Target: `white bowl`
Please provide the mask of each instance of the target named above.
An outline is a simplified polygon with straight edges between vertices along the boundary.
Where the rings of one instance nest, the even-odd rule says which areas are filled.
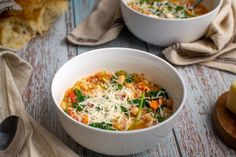
[[[89,149],[99,153],[113,155],[125,155],[132,154],[144,151],[151,147],[153,147],[166,135],[171,132],[172,129],[176,123],[180,112],[183,106],[186,92],[183,80],[179,74],[169,63],[158,57],[143,51],[125,48],[107,48],[103,49],[99,49],[87,52],[79,55],[70,60],[60,68],[54,77],[51,88],[52,96],[53,97],[58,114],[59,119],[63,127],[70,136],[81,145]],[[66,90],[74,85],[76,81],[84,77],[99,71],[102,70],[106,70],[111,71],[124,70],[128,72],[143,73],[147,79],[160,85],[165,88],[174,102],[174,114],[169,118],[163,122],[149,128],[131,131],[109,131],[95,128],[88,126],[76,121],[66,114],[60,107],[60,103]]]
[[[205,0],[201,3],[211,11],[201,16],[191,18],[183,19],[169,19],[154,17],[149,16],[138,12],[128,6],[127,3],[131,0],[121,0],[121,10],[124,21],[129,30],[137,37],[142,40],[149,43],[156,45],[163,46],[167,46],[175,43],[182,42],[191,42],[196,40],[202,37],[210,24],[217,15],[222,4],[223,0]]]

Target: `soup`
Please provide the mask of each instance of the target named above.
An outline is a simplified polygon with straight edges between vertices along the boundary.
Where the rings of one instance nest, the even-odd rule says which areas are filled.
[[[193,10],[192,3],[195,1],[193,0],[131,0],[128,4],[128,6],[137,11],[144,14],[151,16],[164,18],[175,19],[181,19],[194,17],[202,15],[207,13],[208,11],[208,9],[201,4],[200,4],[195,8]]]
[[[172,101],[169,97],[165,89],[156,84],[154,84],[144,78],[144,75],[140,74],[128,74],[123,70],[112,73],[105,71],[101,71],[77,81],[73,87],[67,90],[61,103],[61,108],[72,118],[87,125],[97,128],[108,130],[117,130],[121,131],[126,130],[135,130],[150,127],[167,119],[172,113]]]

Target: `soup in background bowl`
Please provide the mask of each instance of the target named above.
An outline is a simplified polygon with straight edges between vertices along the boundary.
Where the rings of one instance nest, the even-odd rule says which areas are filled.
[[[209,11],[208,10],[204,5],[200,4],[195,8],[192,6],[194,2],[194,0],[131,0],[128,4],[128,6],[137,11],[144,14],[155,17],[165,18],[174,19],[174,18],[179,19],[189,18],[193,17],[200,16],[207,13]]]
[[[150,13],[141,13],[139,8],[134,9],[129,6],[132,2],[137,0],[120,0],[122,16],[126,25],[131,32],[137,37],[142,40],[148,43],[161,46],[169,46],[169,45],[181,42],[192,42],[202,37],[206,32],[210,24],[216,17],[220,9],[223,0],[203,0],[202,4],[209,12],[194,17],[182,18],[183,13],[179,14],[180,18],[173,18],[172,14],[168,15],[172,18],[167,18],[159,17],[154,15],[150,15]],[[167,14],[162,15],[166,16]]]
[[[175,68],[174,68],[168,63],[162,59],[156,56],[143,51],[126,48],[106,48],[104,49],[98,49],[81,54],[71,59],[60,68],[54,77],[51,88],[53,99],[55,103],[55,108],[58,114],[58,117],[65,131],[77,142],[81,145],[89,149],[103,154],[116,155],[126,155],[141,152],[155,146],[168,134],[169,134],[177,122],[179,114],[183,107],[186,95],[186,91],[183,79],[182,78]],[[135,73],[138,74],[143,74],[146,80],[150,81],[151,83],[159,85],[167,91],[169,97],[173,100],[172,113],[166,120],[150,127],[136,130],[120,131],[106,130],[89,126],[74,119],[66,113],[61,107],[61,103],[67,90],[75,85],[78,80],[85,78],[98,72],[104,70],[108,72],[115,72],[121,70],[121,69],[125,71],[129,74]]]

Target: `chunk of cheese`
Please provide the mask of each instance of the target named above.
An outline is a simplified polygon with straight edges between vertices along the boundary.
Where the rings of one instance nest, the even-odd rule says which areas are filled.
[[[236,79],[231,85],[230,90],[228,95],[226,107],[236,115]]]

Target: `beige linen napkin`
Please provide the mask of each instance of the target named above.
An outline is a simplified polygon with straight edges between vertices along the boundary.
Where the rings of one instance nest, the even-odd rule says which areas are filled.
[[[37,123],[31,116],[26,113],[24,105],[22,101],[21,95],[25,88],[31,75],[32,69],[30,65],[18,57],[14,53],[3,51],[5,52],[0,52],[0,90],[1,88],[0,97],[0,123],[6,118],[14,115],[19,117],[16,134],[13,139],[9,146],[4,150],[0,150],[0,157],[63,157],[78,157],[77,155],[60,141]]]
[[[78,45],[91,46],[95,46],[103,44],[115,39],[119,34],[123,28],[123,24],[121,16],[119,4],[119,0],[101,0],[97,5],[93,12],[83,21],[67,36],[67,40],[72,43]]]
[[[178,65],[184,65],[199,64],[231,72],[236,74],[236,41],[235,37],[236,33],[236,0],[224,0],[221,10],[216,18],[209,27],[207,32],[203,38],[195,42],[191,43],[180,43],[167,48],[163,52],[164,56],[172,63]]]
[[[164,49],[163,53],[168,60],[172,63],[178,65],[182,65],[199,64],[223,70],[231,72],[236,73],[236,43],[235,39],[236,29],[236,0],[224,0],[223,4],[218,16],[212,23],[207,32],[203,38],[195,42],[191,43],[179,43]],[[120,13],[118,0],[101,0],[98,4],[94,11],[73,31],[67,36],[69,42],[79,45],[90,46],[94,46],[102,44],[112,40],[116,38],[123,27],[120,19],[121,17]],[[120,20],[117,24],[116,19]]]

